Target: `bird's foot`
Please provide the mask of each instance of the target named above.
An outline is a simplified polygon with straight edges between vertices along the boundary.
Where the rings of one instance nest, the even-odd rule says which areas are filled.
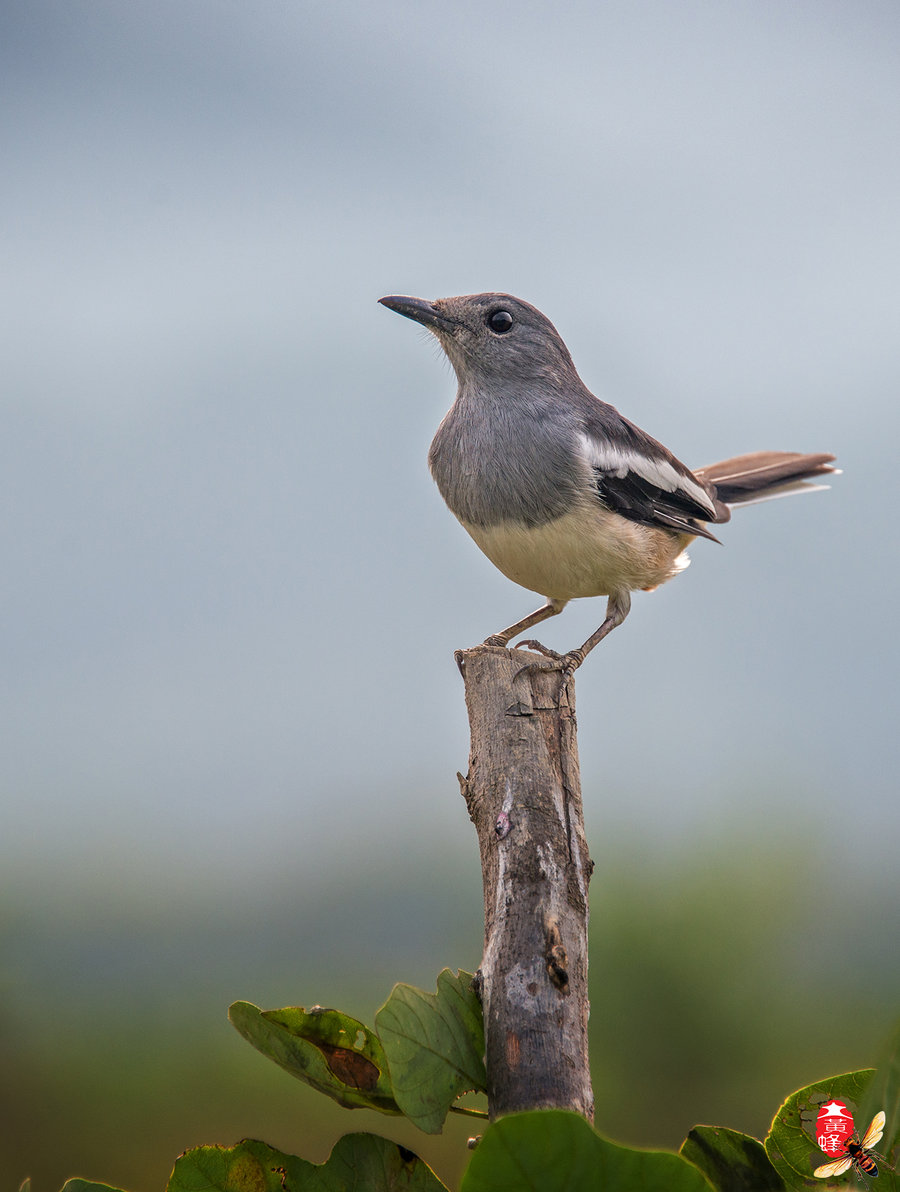
[[[560,654],[545,647],[539,642],[527,640],[517,643],[516,649],[527,646],[545,655],[546,660],[527,664],[517,671],[513,679],[530,672],[541,672],[562,671],[561,677],[560,692],[564,688],[576,670],[584,662],[585,655],[582,649],[576,649],[564,654]]]
[[[509,637],[502,635],[492,635],[484,640],[483,645],[487,646],[508,648]]]
[[[562,687],[566,687],[565,686],[583,662],[586,656],[582,649],[578,648],[568,652],[565,656],[565,664],[563,668]]]
[[[559,664],[565,656],[545,646],[537,640],[531,639],[524,639],[516,644],[514,648],[519,649],[527,647],[532,649],[553,660]],[[540,669],[555,669],[557,668],[543,667]]]

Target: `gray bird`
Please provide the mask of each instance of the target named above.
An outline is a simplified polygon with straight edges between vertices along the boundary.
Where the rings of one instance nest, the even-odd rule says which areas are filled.
[[[550,321],[532,305],[504,293],[485,293],[429,301],[409,296],[386,296],[379,302],[434,332],[459,379],[456,400],[442,422],[429,450],[429,467],[445,502],[488,558],[511,580],[545,597],[545,605],[485,641],[487,645],[507,647],[512,638],[560,612],[573,597],[608,596],[604,623],[579,647],[562,656],[531,640],[523,642],[551,659],[540,665],[563,669],[564,682],[602,639],[626,619],[634,590],[653,590],[689,564],[685,549],[696,536],[718,541],[706,526],[729,521],[731,506],[823,487],[806,481],[834,472],[830,453],[755,452],[692,471],[662,445],[590,392],[579,377],[567,347]]]

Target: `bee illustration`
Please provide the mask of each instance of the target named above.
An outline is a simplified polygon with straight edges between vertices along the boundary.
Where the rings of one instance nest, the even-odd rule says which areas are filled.
[[[874,1117],[861,1141],[856,1132],[844,1142],[845,1154],[836,1160],[815,1168],[814,1176],[823,1179],[840,1176],[853,1167],[861,1181],[868,1187],[866,1175],[874,1178],[879,1175],[875,1157],[887,1167],[891,1166],[882,1155],[871,1149],[882,1137],[885,1124],[885,1113],[881,1111]]]

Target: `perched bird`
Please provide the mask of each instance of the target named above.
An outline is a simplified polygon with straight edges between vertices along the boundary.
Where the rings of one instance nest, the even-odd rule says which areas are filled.
[[[729,521],[731,506],[823,487],[806,481],[835,472],[832,455],[766,451],[743,455],[692,471],[662,445],[589,391],[577,373],[568,349],[552,323],[530,303],[503,293],[486,293],[428,301],[409,296],[386,296],[379,302],[434,332],[459,379],[456,400],[440,425],[429,451],[430,470],[447,505],[488,558],[511,580],[547,599],[541,608],[485,640],[487,645],[507,647],[512,638],[562,611],[569,599],[608,595],[605,620],[583,645],[562,656],[531,640],[523,642],[551,659],[540,665],[563,669],[565,682],[588,653],[628,616],[633,590],[651,590],[679,573],[689,562],[684,548],[697,536],[718,541],[707,527]]]

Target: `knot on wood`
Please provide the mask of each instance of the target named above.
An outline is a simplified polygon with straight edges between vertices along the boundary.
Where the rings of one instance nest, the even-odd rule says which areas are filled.
[[[480,967],[473,976],[471,984],[472,990],[479,1002],[483,1002],[484,984],[484,975]]]
[[[560,944],[550,949],[547,957],[548,973],[552,984],[563,993],[568,993],[569,982],[568,977],[568,962],[565,948]]]
[[[549,978],[552,984],[562,993],[568,993],[569,989],[568,964],[567,953],[563,943],[557,919],[548,916],[545,921],[546,949],[545,956]]]

